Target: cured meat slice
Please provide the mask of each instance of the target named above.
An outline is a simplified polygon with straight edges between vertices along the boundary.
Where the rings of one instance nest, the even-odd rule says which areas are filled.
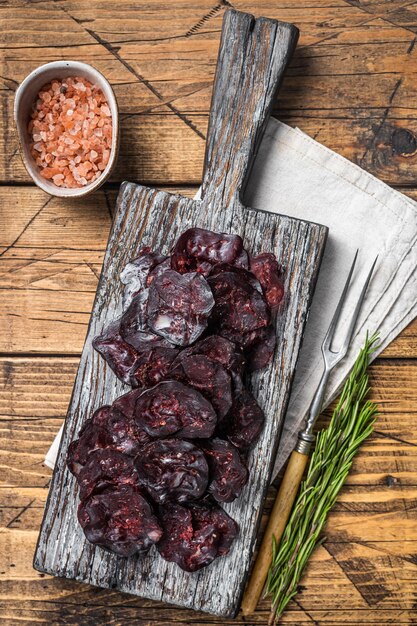
[[[132,420],[135,416],[135,410],[137,398],[141,395],[142,391],[141,389],[134,389],[124,394],[115,400],[112,405],[112,408],[119,411]]]
[[[176,345],[186,346],[197,340],[207,326],[208,318],[214,305],[214,299],[209,286],[203,276],[195,273],[182,275],[172,270],[168,270],[153,280],[149,289],[149,295],[147,307],[148,324],[152,331]]]
[[[141,353],[131,374],[130,379],[132,386],[142,388],[152,386],[158,383],[166,377],[174,360],[178,354],[178,349],[165,347],[156,347]]]
[[[134,297],[130,305],[126,311],[121,317],[119,330],[121,338],[136,349],[140,353],[153,347],[162,346],[169,347],[171,344],[160,336],[151,331],[146,322],[146,310],[149,294],[148,289],[142,291]]]
[[[234,261],[233,266],[237,267],[241,267],[245,269],[249,269],[249,256],[248,252],[244,249],[242,251]]]
[[[152,545],[159,541],[162,535],[162,529],[147,500],[137,488],[125,485],[110,487],[99,493],[93,494],[80,503],[78,510],[78,519],[88,541],[124,557],[128,557],[138,553],[146,553]]]
[[[231,502],[237,498],[246,483],[248,479],[248,471],[241,458],[237,449],[230,443],[218,438],[200,444],[205,454],[208,462],[210,473],[210,480],[208,490],[215,499],[219,502]]]
[[[189,505],[192,512],[194,524],[197,530],[203,531],[207,531],[210,525],[214,528],[216,533],[218,533],[217,556],[221,556],[226,555],[229,551],[232,543],[237,535],[239,528],[237,524],[221,507],[217,506],[208,507],[199,504]]]
[[[117,408],[113,406],[109,412],[106,422],[102,425],[107,431],[112,439],[112,443],[111,447],[130,456],[136,456],[140,451],[143,445],[151,441],[151,437],[142,429],[138,421],[127,416]]]
[[[180,361],[189,356],[194,355],[200,355],[205,356],[211,360],[220,364],[230,373],[243,375],[245,362],[243,354],[240,348],[235,344],[222,336],[216,335],[211,335],[198,341],[193,345],[181,351],[178,356],[178,360]]]
[[[242,276],[235,271],[231,272],[227,271],[207,278],[208,282],[212,290],[215,301],[211,319],[211,325],[219,334],[224,335],[236,343],[241,344],[243,334],[269,325],[270,315],[269,308],[262,293],[261,293]]]
[[[90,452],[87,462],[77,476],[80,492],[80,500],[84,499],[94,492],[98,492],[110,485],[138,485],[138,475],[132,458],[120,452],[107,448]]]
[[[253,396],[246,388],[243,388],[239,396],[234,400],[232,408],[227,418],[225,429],[226,436],[233,445],[242,450],[246,450],[252,446],[258,438],[263,428],[265,417],[263,412]]]
[[[163,529],[163,537],[157,545],[157,549],[162,557],[169,562],[175,562],[182,569],[189,572],[194,572],[208,565],[217,557],[228,553],[231,545],[238,532],[238,525],[219,507],[209,507],[205,505],[185,505],[172,504],[162,507],[160,517]]]
[[[259,281],[253,273],[245,268],[240,267],[231,265],[226,263],[221,263],[213,267],[210,276],[212,277],[217,276],[225,272],[232,273],[237,275],[260,293],[263,293],[262,287]]]
[[[264,368],[272,359],[275,350],[276,342],[276,334],[272,324],[249,332],[242,335],[232,330],[226,328],[221,331],[223,335],[227,337],[232,341],[239,342],[244,354],[246,364],[249,371],[255,371]]]
[[[78,476],[82,468],[87,462],[90,452],[108,447],[112,445],[112,439],[108,432],[104,428],[98,427],[94,424],[90,417],[85,423],[79,434],[79,438],[71,443],[68,449],[67,458],[67,465],[70,471],[76,476]],[[105,407],[108,412],[110,407]]]
[[[272,310],[277,309],[284,295],[284,286],[281,277],[281,269],[273,253],[262,253],[250,259],[250,270],[258,279],[263,289],[268,304]]]
[[[216,411],[217,415],[220,420],[226,415],[232,405],[232,396],[231,377],[223,366],[205,356],[197,354],[179,358],[174,362],[171,370],[169,373],[169,377],[183,382],[200,391],[210,402]]]
[[[88,419],[79,433],[79,438],[71,443],[68,450],[67,463],[70,470],[77,477],[82,468],[88,462],[90,453],[102,449],[112,449],[133,456],[139,453],[142,446],[151,441],[151,437],[142,429],[136,421],[129,418],[116,408],[108,406],[103,406],[94,413],[92,418]],[[117,401],[121,403],[121,398]]]
[[[199,228],[191,228],[184,232],[179,238],[173,250],[171,264],[172,268],[181,273],[193,272],[197,271],[204,275],[208,275],[213,265],[222,262],[232,264],[237,261],[242,265],[246,260],[243,247],[243,240],[237,235],[218,233]]]
[[[217,423],[217,416],[211,404],[196,390],[177,381],[164,381],[149,389],[144,391],[136,401],[136,414],[138,423],[150,436],[160,438],[175,434],[177,437],[196,438],[206,438],[212,435]]]
[[[121,282],[125,285],[124,290],[123,302],[124,308],[129,306],[134,296],[142,290],[146,285],[148,276],[152,269],[163,262],[167,257],[158,253],[154,252],[148,247],[144,247],[138,254],[136,258],[125,266],[120,275]]]
[[[125,383],[129,383],[132,369],[136,363],[138,356],[137,351],[120,336],[120,320],[116,320],[108,325],[103,331],[102,334],[94,338],[92,343],[95,350],[100,353],[110,367],[119,379]]]
[[[181,502],[198,499],[204,494],[208,481],[208,466],[203,452],[190,442],[178,439],[162,439],[151,442],[144,447],[136,460],[136,465],[141,483],[155,501],[162,505],[165,501],[174,501]]]
[[[244,339],[246,345],[245,354],[249,371],[254,371],[265,368],[273,357],[276,345],[276,334],[272,325],[248,333]]]
[[[159,276],[165,272],[171,269],[171,257],[166,257],[165,260],[154,267],[149,274],[146,281],[146,286],[149,287],[155,278]]]

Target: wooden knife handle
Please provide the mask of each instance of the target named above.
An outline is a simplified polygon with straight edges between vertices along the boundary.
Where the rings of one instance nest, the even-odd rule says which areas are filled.
[[[272,557],[272,535],[279,542],[282,536],[298,491],[308,459],[308,455],[294,451],[291,455],[273,507],[265,533],[243,598],[241,608],[244,615],[248,615],[254,612],[264,587]]]
[[[286,68],[296,46],[299,32],[295,26],[263,17],[256,19],[250,14],[227,9],[224,18],[210,113],[202,191],[202,202],[210,204],[218,197],[217,206],[228,207],[237,193],[240,198],[269,117],[276,94]]]

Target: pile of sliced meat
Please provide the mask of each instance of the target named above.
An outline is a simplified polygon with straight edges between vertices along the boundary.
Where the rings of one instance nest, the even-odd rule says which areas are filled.
[[[220,505],[238,497],[249,477],[244,457],[260,435],[264,420],[264,413],[245,385],[245,373],[265,367],[272,358],[275,346],[275,333],[271,321],[283,297],[280,267],[272,253],[264,253],[252,258],[244,248],[241,237],[194,228],[182,233],[168,258],[145,247],[122,271],[121,280],[124,285],[124,304],[122,316],[108,325],[92,343],[119,379],[131,386],[132,390],[115,400],[112,405],[99,408],[84,424],[78,439],[71,444],[68,453],[68,467],[78,480],[80,500],[78,519],[89,541],[122,556],[146,553],[153,544],[165,560],[174,562],[187,571],[195,571],[210,564],[216,557],[227,554],[239,528]]]

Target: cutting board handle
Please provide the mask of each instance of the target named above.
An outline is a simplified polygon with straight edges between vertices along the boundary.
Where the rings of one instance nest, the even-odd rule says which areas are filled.
[[[243,194],[245,185],[271,112],[274,100],[285,70],[296,46],[299,32],[295,26],[263,17],[256,19],[250,14],[227,9],[224,18],[210,113],[202,190],[202,201],[204,205],[227,207]]]

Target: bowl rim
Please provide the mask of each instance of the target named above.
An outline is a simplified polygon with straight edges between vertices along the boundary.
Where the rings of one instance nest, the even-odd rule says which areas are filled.
[[[113,89],[106,77],[98,70],[90,64],[75,60],[66,60],[64,61],[53,61],[39,66],[30,72],[21,82],[16,90],[14,100],[14,119],[19,139],[20,152],[24,166],[29,175],[36,185],[51,196],[73,198],[82,197],[98,189],[109,177],[115,165],[118,155],[120,138],[118,102]],[[23,126],[20,119],[22,96],[36,78],[53,69],[57,69],[57,78],[60,78],[59,71],[65,69],[82,71],[92,82],[96,82],[100,85],[105,85],[107,92],[106,96],[112,111],[112,141],[110,157],[106,168],[96,180],[80,188],[68,188],[55,186],[51,190],[51,182],[49,185],[36,170],[37,166],[30,160]]]

